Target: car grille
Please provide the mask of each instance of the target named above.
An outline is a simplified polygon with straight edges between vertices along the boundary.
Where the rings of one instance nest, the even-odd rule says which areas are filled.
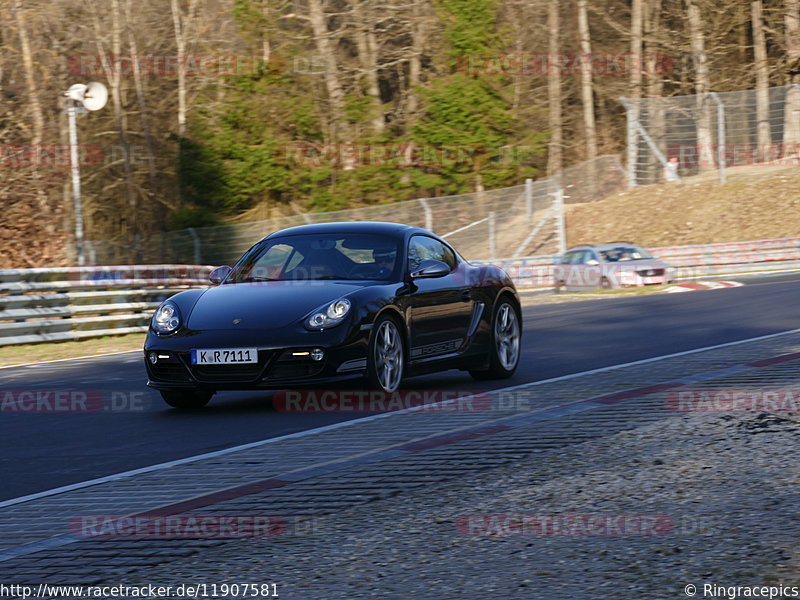
[[[315,376],[322,371],[324,366],[323,361],[305,362],[300,363],[292,361],[278,362],[268,373],[268,379],[283,379],[309,377]]]
[[[645,277],[650,277],[663,276],[664,272],[664,268],[660,269],[649,269],[641,270],[637,271],[638,275]]]
[[[156,364],[148,363],[153,379],[166,382],[190,382],[191,378],[184,365],[176,356],[170,354],[170,358],[163,358],[158,360]]]

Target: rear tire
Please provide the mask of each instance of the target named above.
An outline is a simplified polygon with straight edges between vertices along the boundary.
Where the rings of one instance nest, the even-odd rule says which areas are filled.
[[[398,389],[404,375],[405,359],[405,347],[404,338],[399,325],[395,319],[389,316],[383,316],[377,320],[373,328],[373,334],[370,339],[367,366],[369,384],[372,389],[381,390],[386,393],[391,393]]]
[[[183,410],[192,409],[198,409],[204,407],[210,400],[214,392],[197,392],[175,391],[160,391],[161,395],[166,404],[174,408]]]
[[[521,318],[518,308],[507,298],[502,298],[497,301],[492,321],[490,360],[488,369],[478,370],[470,370],[470,374],[477,380],[502,379],[512,377],[519,363],[521,344]]]

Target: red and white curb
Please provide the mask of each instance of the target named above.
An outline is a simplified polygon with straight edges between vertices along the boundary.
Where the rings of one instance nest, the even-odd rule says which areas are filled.
[[[671,286],[663,291],[666,293],[676,293],[701,290],[719,289],[736,287],[740,287],[744,285],[743,283],[734,281],[699,281],[697,282],[688,282]]]

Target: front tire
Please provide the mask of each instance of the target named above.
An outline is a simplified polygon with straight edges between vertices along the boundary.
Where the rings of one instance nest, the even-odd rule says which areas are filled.
[[[214,392],[198,392],[176,391],[160,391],[161,395],[164,401],[171,407],[183,410],[194,409],[198,409],[204,407],[210,400]]]
[[[510,378],[519,364],[521,341],[521,319],[517,308],[508,298],[501,298],[496,305],[492,322],[492,329],[489,368],[484,370],[471,370],[470,373],[475,379],[482,380]]]
[[[387,315],[378,319],[374,326],[369,346],[368,373],[369,383],[372,389],[378,389],[388,393],[396,391],[401,383],[404,374],[405,358],[404,339],[396,320]]]

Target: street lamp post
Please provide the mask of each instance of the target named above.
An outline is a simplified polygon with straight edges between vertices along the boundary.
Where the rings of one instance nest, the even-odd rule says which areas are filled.
[[[78,266],[83,266],[85,262],[83,215],[80,176],[80,161],[77,128],[77,114],[82,112],[99,110],[105,106],[108,96],[107,89],[103,84],[96,82],[86,84],[74,84],[65,92],[69,134],[70,150],[71,174],[73,194],[75,227],[75,243]]]

